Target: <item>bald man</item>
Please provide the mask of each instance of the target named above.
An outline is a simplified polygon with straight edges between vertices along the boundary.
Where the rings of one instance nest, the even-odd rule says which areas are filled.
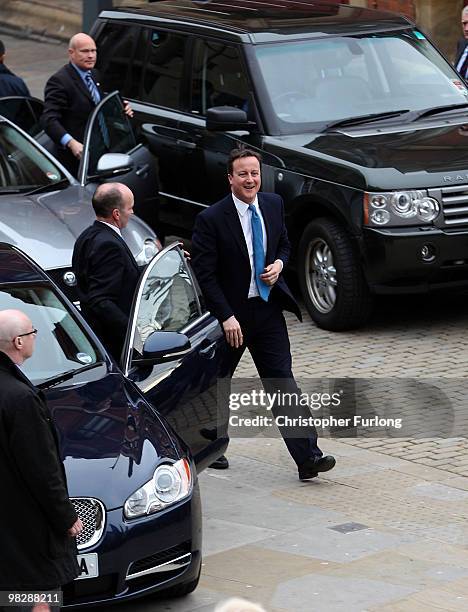
[[[461,17],[461,21],[463,36],[458,42],[455,63],[454,65],[463,78],[466,79],[468,71],[468,5],[462,10]]]
[[[72,266],[76,276],[82,314],[117,361],[120,357],[127,329],[128,320],[135,290],[140,276],[140,271],[135,259],[121,235],[121,231],[127,224],[130,217],[133,213],[134,199],[131,190],[121,183],[109,183],[98,186],[92,200],[96,221],[79,236],[75,244],[72,260]]]
[[[73,580],[78,574],[75,537],[84,528],[69,499],[64,468],[60,459],[57,435],[43,394],[29,380],[19,368],[33,354],[37,332],[29,318],[20,310],[2,310],[0,315],[0,481],[6,498],[0,505],[0,524],[4,526],[1,538],[0,573],[0,590],[40,591],[56,589]]]
[[[97,51],[95,41],[85,33],[79,33],[70,38],[68,51],[69,63],[49,78],[45,86],[44,101],[44,109],[42,117],[42,127],[57,146],[56,155],[72,174],[76,176],[83,149],[83,139],[88,117],[104,95],[99,86],[99,81],[97,73],[94,69],[97,57]],[[132,117],[133,113],[129,105],[125,102],[125,112]]]

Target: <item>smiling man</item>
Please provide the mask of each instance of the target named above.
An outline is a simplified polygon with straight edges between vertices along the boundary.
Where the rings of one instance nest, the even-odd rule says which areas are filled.
[[[284,220],[284,210],[282,198],[276,194],[259,192],[261,184],[261,157],[257,152],[247,149],[233,149],[228,160],[228,178],[232,193],[197,216],[192,239],[192,263],[209,309],[222,325],[229,348],[232,377],[246,347],[251,354],[266,391],[300,394],[292,373],[292,361],[287,327],[282,310],[289,310],[301,318],[300,310],[282,275],[282,271],[288,260],[290,247]],[[324,456],[318,447],[315,429],[308,427],[300,430],[280,429],[288,449],[297,466],[300,480],[306,480],[333,468],[336,460],[330,456]],[[280,415],[311,417],[299,405],[287,406],[275,405],[272,410],[276,417]],[[229,467],[227,459],[223,456],[212,466],[220,469]]]

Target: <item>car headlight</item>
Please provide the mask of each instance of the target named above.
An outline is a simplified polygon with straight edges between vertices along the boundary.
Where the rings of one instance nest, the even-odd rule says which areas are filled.
[[[193,485],[192,475],[189,461],[184,458],[172,464],[167,463],[159,465],[156,469],[152,479],[137,490],[127,499],[124,505],[124,514],[127,519],[136,518],[157,512],[181,500],[190,495]]]
[[[438,201],[433,198],[428,196],[426,191],[422,190],[415,190],[413,191],[406,191],[375,193],[370,193],[366,192],[364,195],[364,223],[369,226],[398,225],[413,225],[416,223],[430,223],[440,214],[440,206]]]
[[[162,246],[159,239],[147,238],[144,242],[142,250],[137,254],[136,259],[138,265],[144,265],[148,263],[154,256],[162,250]]]

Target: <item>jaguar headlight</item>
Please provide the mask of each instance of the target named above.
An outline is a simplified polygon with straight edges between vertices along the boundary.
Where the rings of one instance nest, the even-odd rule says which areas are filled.
[[[166,463],[158,466],[155,471],[152,479],[146,483],[132,494],[126,501],[124,505],[124,514],[127,519],[130,519],[151,514],[159,511],[189,496],[193,487],[193,482],[191,470],[189,462],[186,457],[172,464]]]

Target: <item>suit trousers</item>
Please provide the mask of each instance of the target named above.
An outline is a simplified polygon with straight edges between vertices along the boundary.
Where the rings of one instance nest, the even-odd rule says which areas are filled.
[[[301,392],[294,379],[292,371],[292,361],[288,331],[281,307],[270,296],[268,303],[258,297],[247,299],[243,310],[235,314],[243,333],[243,345],[239,348],[229,348],[230,367],[232,376],[246,348],[249,350],[263,385],[265,392],[273,394],[278,392],[297,399]],[[311,457],[319,457],[323,455],[317,444],[317,433],[314,426],[281,426],[279,430],[291,456],[298,466]],[[291,418],[299,417],[306,420],[312,415],[308,409],[297,401],[287,403],[280,401],[271,408],[275,419],[280,416]]]

